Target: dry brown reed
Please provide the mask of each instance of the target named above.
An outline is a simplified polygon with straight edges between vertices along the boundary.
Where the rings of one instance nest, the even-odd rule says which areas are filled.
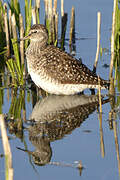
[[[100,48],[100,43],[101,29],[101,14],[99,11],[97,14],[97,48],[95,60],[93,68],[93,71],[96,72],[97,64],[98,64],[98,60]]]
[[[9,28],[10,38],[12,38],[12,24],[11,19],[12,13],[10,8],[9,10],[9,14],[8,19],[9,17]]]
[[[56,14],[57,4],[57,0],[54,0],[53,11],[54,16]]]
[[[7,12],[7,5],[8,4],[4,3],[5,14],[4,15],[4,21],[5,29],[6,39],[7,53],[7,57],[11,56],[10,55],[10,45],[9,32],[8,25]]]
[[[40,9],[40,0],[36,0],[35,2],[37,9]]]
[[[15,14],[13,12],[12,16],[11,21],[12,19],[12,30],[13,38],[17,40],[17,36],[16,23]]]
[[[47,18],[48,14],[48,0],[44,0],[45,8],[45,15]]]
[[[37,21],[36,12],[35,8],[32,8],[32,18],[33,24],[37,24]]]
[[[56,13],[55,16],[55,35],[57,41],[58,38],[58,13]]]
[[[63,18],[64,14],[64,0],[61,0],[61,15]]]
[[[73,6],[71,12],[71,17],[70,28],[69,41],[69,45],[73,44],[72,43],[73,34],[74,30],[75,22],[75,10]]]

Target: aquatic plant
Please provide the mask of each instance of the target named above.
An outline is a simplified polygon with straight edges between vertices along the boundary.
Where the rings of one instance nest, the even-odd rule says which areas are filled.
[[[118,90],[120,91],[120,82],[119,84],[120,80],[120,73],[119,69],[120,63],[120,10],[118,5],[118,1],[116,4],[116,10],[115,25],[115,40],[114,44],[115,54],[114,60],[115,74],[115,82],[117,82],[119,83],[116,83],[117,85]]]
[[[34,4],[32,0],[25,0],[25,15],[22,16],[21,11],[20,4],[19,0],[11,0],[10,2],[6,2],[9,4],[4,3],[4,7],[3,4],[0,4],[0,18],[2,18],[1,13],[5,12],[6,21],[5,18],[2,22],[3,26],[3,31],[4,33],[4,28],[6,28],[5,32],[6,38],[4,35],[4,40],[6,39],[6,48],[4,44],[4,46],[1,52],[0,50],[0,55],[7,53],[7,58],[6,62],[7,68],[11,75],[12,79],[12,85],[16,87],[20,85],[21,87],[25,82],[26,68],[24,60],[24,52],[28,45],[29,41],[29,40],[24,41],[26,42],[20,42],[20,47],[18,42],[19,38],[23,38],[24,35],[27,36],[31,27],[32,21],[33,19],[33,24],[36,23],[40,23],[39,13],[40,5],[40,1],[35,0],[35,4],[33,8],[33,4]],[[57,9],[57,0],[54,0],[54,5],[53,7],[52,1],[44,0],[45,6],[45,22],[48,32],[49,36],[48,43],[57,46],[58,42],[58,13],[56,9]],[[67,15],[64,11],[63,7],[64,7],[63,1],[61,1],[61,39],[60,44],[61,42],[61,48],[64,49],[64,45],[65,37],[67,22]],[[25,17],[24,20],[25,21],[23,24],[23,16]],[[0,37],[2,37],[1,35],[0,33]],[[2,3],[1,0],[0,3]],[[4,26],[5,23],[5,27]]]

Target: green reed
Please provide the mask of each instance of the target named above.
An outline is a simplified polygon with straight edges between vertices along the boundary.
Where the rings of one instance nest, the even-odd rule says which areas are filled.
[[[34,8],[33,5],[33,0],[26,0],[24,1],[25,5],[24,4],[25,10],[24,21],[20,20],[20,16],[23,19],[21,12],[20,1],[18,0],[10,0],[12,1],[6,3],[9,3],[4,5],[0,0],[0,21],[3,16],[3,12],[5,11],[7,18],[6,24],[7,23],[6,27],[8,27],[6,34],[6,38],[4,37],[4,42],[5,40],[6,39],[6,48],[5,45],[1,52],[0,50],[0,55],[6,54],[7,56],[7,60],[5,61],[7,66],[7,68],[11,75],[12,79],[12,83],[15,87],[20,86],[18,85],[23,86],[25,83],[25,77],[26,73],[24,57],[24,52],[28,46],[29,40],[26,40],[23,44],[21,42],[19,47],[18,39],[28,35],[32,23],[32,19],[35,19],[35,23],[40,23],[39,13],[40,9],[40,5],[35,1],[36,2]],[[56,9],[57,9],[57,2],[58,1],[54,0],[54,8],[52,2],[53,1],[46,0],[48,1],[44,1],[45,5],[45,24],[48,31],[49,38],[48,41],[49,44],[54,44],[56,47],[58,43],[58,13]],[[68,14],[64,13],[63,5],[62,4],[61,13],[61,38],[60,40],[61,48],[64,49],[64,44],[66,32],[67,24],[67,15]],[[3,37],[0,30],[0,38],[2,38]],[[1,20],[1,24],[4,24],[4,18],[2,22]],[[4,25],[3,27],[3,31],[2,31],[5,35],[4,30]],[[10,53],[5,53],[7,48],[7,52],[11,52]],[[22,27],[23,31],[21,31],[21,27]],[[22,26],[21,25],[21,21],[22,22]],[[34,14],[32,13],[35,12]],[[22,56],[21,54],[22,51]]]
[[[117,1],[116,10],[116,15],[115,19],[116,17],[115,26],[115,40],[114,44],[115,52],[114,62],[115,72],[115,81],[119,82],[120,80],[120,73],[118,69],[118,68],[120,64],[120,39],[119,41],[120,37],[120,10],[118,6],[118,2]],[[120,91],[120,83],[117,83],[118,90]]]
[[[11,95],[11,99],[12,98],[10,107],[8,115],[13,117],[14,118],[19,120],[17,121],[13,121],[11,126],[11,130],[12,128],[19,131],[22,127],[22,122],[21,120],[24,115],[20,113],[25,111],[25,101],[24,94],[21,90],[18,96],[15,92],[19,86],[23,87],[25,83],[25,77],[26,73],[24,72],[25,66],[25,61],[21,59],[23,58],[24,60],[24,52],[28,45],[29,41],[22,42],[23,42],[22,52],[23,52],[23,56],[22,57],[21,54],[21,45],[22,43],[18,43],[19,38],[21,38],[28,34],[31,27],[33,17],[32,10],[35,9],[36,23],[40,23],[39,13],[40,9],[38,5],[36,3],[34,8],[33,5],[33,0],[25,0],[25,15],[21,14],[20,0],[10,0],[7,4],[3,4],[1,0],[0,3],[0,56],[1,59],[0,64],[0,72],[5,73],[3,72],[10,74],[10,78],[8,76],[9,82],[5,83],[3,83],[3,77],[2,79],[0,75],[0,86],[2,87],[0,90],[0,111],[2,114],[2,109],[4,93],[4,89],[5,88],[7,83],[7,87],[14,87],[14,95]],[[49,39],[48,43],[57,46],[58,42],[58,19],[57,5],[54,6],[54,11],[52,5],[53,4],[47,4],[47,11],[45,11],[45,24],[49,34]],[[66,31],[67,21],[67,15],[68,14],[64,13],[61,16],[61,47],[64,48],[64,44]],[[7,17],[6,21],[8,29],[7,28],[8,33],[6,36],[6,33],[4,23],[5,23],[4,16],[5,12]],[[30,101],[31,97],[31,93],[27,92],[27,100]],[[19,17],[24,17],[24,22],[19,19],[21,18]],[[36,98],[34,98],[33,103],[34,105],[36,102]],[[23,27],[22,36],[21,33],[21,27]],[[5,63],[6,69],[2,68]],[[9,44],[7,44],[7,37],[9,41]],[[33,94],[32,94],[32,98],[35,95]],[[8,96],[10,96],[8,92],[7,90]],[[10,51],[10,53],[6,52]],[[3,57],[3,62],[2,60]],[[22,26],[21,23],[22,22]]]
[[[25,83],[24,80],[24,62],[21,62],[20,50],[19,43],[18,45],[17,41],[20,36],[20,11],[21,13],[20,5],[18,0],[11,0],[10,3],[8,1],[9,9],[7,10],[11,10],[11,16],[12,22],[13,20],[11,27],[12,25],[12,34],[10,38],[11,38],[11,43],[12,49],[13,50],[10,52],[14,54],[14,58],[8,58],[8,60],[6,62],[8,69],[11,74],[13,82],[13,83],[15,86],[22,85]],[[32,16],[32,0],[28,1],[29,0],[25,0],[25,35],[27,35],[29,31],[31,26]],[[25,49],[26,49],[28,45],[28,41],[26,41],[25,44]],[[10,18],[11,17],[7,18],[10,19]],[[23,26],[24,28],[24,25]],[[9,28],[10,30],[10,27]]]

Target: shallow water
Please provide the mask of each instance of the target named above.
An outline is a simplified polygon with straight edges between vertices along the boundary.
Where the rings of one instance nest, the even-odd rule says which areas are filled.
[[[120,118],[119,101],[119,91],[114,100],[106,96],[102,101],[102,121],[99,112],[99,108],[98,97],[94,96],[90,96],[89,90],[84,92],[88,95],[74,96],[51,96],[46,97],[46,93],[42,91],[38,92],[40,93],[39,99],[36,95],[36,91],[31,91],[28,84],[28,88],[16,90],[11,88],[0,90],[1,96],[0,101],[2,105],[0,109],[2,113],[7,114],[9,118],[6,119],[7,126],[13,159],[14,179],[53,179],[76,179],[83,178],[81,179],[114,180],[118,180],[120,172],[119,143],[120,134],[119,125]],[[69,38],[69,30],[71,7],[75,6],[75,18],[76,38],[80,38],[80,40],[76,40],[76,56],[77,58],[81,57],[83,62],[92,69],[94,62],[96,51],[96,37],[97,11],[100,11],[102,16],[101,33],[101,47],[108,49],[108,52],[104,53],[98,63],[97,72],[103,79],[108,79],[109,72],[109,68],[103,68],[104,63],[109,65],[110,59],[110,42],[113,4],[112,0],[100,0],[73,1],[66,0],[64,6],[65,12],[68,12],[68,22],[66,38]],[[3,166],[5,159],[1,156],[0,165],[0,179],[5,179],[5,167]],[[2,141],[0,141],[0,154],[3,154]],[[66,42],[66,51],[69,52],[68,40]],[[102,95],[108,93],[107,91],[102,91]],[[77,168],[82,163],[82,169]],[[29,119],[35,119],[35,122]],[[42,19],[40,23],[44,23]],[[42,18],[42,11],[41,13],[41,20]]]

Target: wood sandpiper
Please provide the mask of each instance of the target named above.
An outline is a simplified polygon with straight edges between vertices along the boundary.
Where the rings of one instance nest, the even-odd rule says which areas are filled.
[[[70,95],[77,94],[87,88],[98,89],[98,76],[94,73],[78,60],[54,45],[49,45],[47,44],[48,38],[48,34],[46,29],[44,25],[40,24],[36,24],[38,25],[33,25],[30,30],[29,34],[22,39],[20,40],[30,39],[30,44],[27,49],[26,52],[26,57],[27,61],[28,71],[33,81],[36,85],[49,93],[54,94],[61,95],[59,94]],[[100,78],[100,85],[102,89],[104,89],[108,87],[109,82]]]

